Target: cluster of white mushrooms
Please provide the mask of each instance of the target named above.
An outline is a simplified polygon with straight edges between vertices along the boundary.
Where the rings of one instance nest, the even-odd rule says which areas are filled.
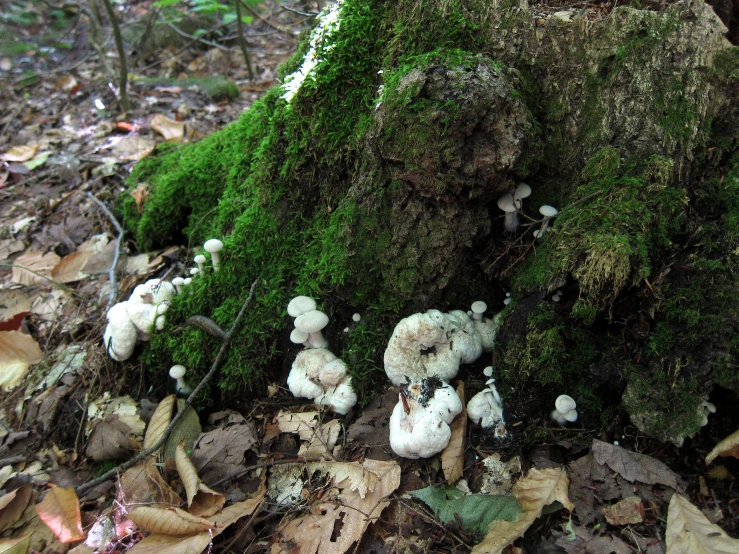
[[[568,422],[572,423],[578,420],[578,414],[576,410],[577,405],[574,399],[567,395],[560,395],[555,402],[555,410],[551,412],[551,418],[560,425],[565,426]]]
[[[495,379],[492,378],[493,374],[493,367],[489,366],[484,369],[484,374],[487,378],[486,384],[486,388],[471,398],[467,405],[467,411],[469,419],[484,428],[494,428],[496,436],[500,438],[506,437],[507,433],[503,416],[503,407],[502,400],[495,386]]]
[[[295,318],[295,328],[289,337],[294,344],[301,344],[306,348],[299,352],[293,364],[287,380],[288,388],[294,396],[311,399],[318,404],[328,405],[334,412],[344,415],[357,403],[357,397],[351,385],[351,378],[348,374],[348,369],[343,361],[328,350],[328,343],[320,332],[327,326],[329,319],[326,314],[318,310],[314,299],[304,296],[298,296],[290,301],[287,310],[289,315]]]
[[[414,314],[400,321],[393,332],[384,355],[385,369],[389,379],[396,385],[407,385],[407,391],[402,392],[390,420],[390,444],[396,454],[410,458],[429,457],[445,449],[451,436],[450,423],[462,409],[462,403],[448,382],[455,377],[461,364],[469,364],[478,359],[482,352],[492,352],[500,318],[485,318],[486,303],[479,301],[472,304],[469,314],[460,310],[444,313],[438,310],[429,310],[425,313]],[[489,387],[470,401],[473,406],[472,419],[486,427],[497,426],[496,435],[505,436],[500,398],[491,381],[487,381]]]
[[[110,357],[118,361],[123,361],[129,358],[133,353],[137,340],[148,341],[155,327],[159,330],[163,329],[165,322],[165,313],[173,296],[183,292],[183,288],[191,283],[192,278],[175,277],[171,283],[160,279],[153,279],[135,288],[128,300],[114,305],[107,312],[108,323],[104,335],[104,345]],[[220,262],[219,253],[224,245],[219,239],[209,239],[202,248],[211,255],[214,271],[218,271]],[[206,257],[198,254],[194,259],[199,267],[189,270],[192,276],[204,272]]]
[[[508,194],[504,195],[498,199],[497,204],[498,208],[505,212],[504,227],[506,233],[513,234],[517,232],[519,225],[519,219],[518,214],[522,206],[522,200],[529,197],[532,192],[531,187],[524,183],[520,183],[515,190],[513,194]],[[551,206],[547,205],[543,205],[538,209],[543,218],[541,228],[533,232],[533,236],[539,241],[543,240],[545,234],[552,229],[549,226],[552,219],[558,215],[558,210]]]

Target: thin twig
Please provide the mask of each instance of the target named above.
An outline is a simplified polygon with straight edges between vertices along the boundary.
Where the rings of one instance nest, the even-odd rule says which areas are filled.
[[[108,14],[113,31],[115,41],[119,57],[120,68],[119,93],[121,108],[124,113],[129,111],[127,92],[128,73],[126,55],[121,34],[119,25],[112,6],[109,0],[102,0],[104,6]]]
[[[251,82],[254,78],[254,74],[250,57],[248,52],[246,39],[244,35],[241,6],[241,0],[235,0],[237,15],[237,24],[239,43],[245,62],[247,65],[248,77]]]
[[[172,431],[182,419],[198,394],[214,375],[221,365],[229,344],[246,312],[246,310],[251,303],[259,278],[257,278],[252,284],[247,298],[227,334],[208,373],[203,378],[187,399],[182,407],[168,425],[157,442],[149,448],[144,450],[133,458],[87,483],[77,487],[76,492],[79,497],[87,491],[142,461],[159,450],[165,443]]]
[[[107,271],[109,279],[110,291],[107,305],[110,306],[115,302],[117,290],[116,281],[116,271],[120,255],[121,245],[124,234],[124,230],[113,214],[105,205],[105,204],[88,191],[87,196],[96,203],[116,229],[117,233],[116,244],[114,255],[111,265]]]
[[[317,16],[319,14],[316,12],[305,12],[286,6],[282,5],[281,8],[285,10],[307,18],[313,18]]]
[[[272,28],[284,34],[291,34],[289,30],[281,27],[277,25],[266,19],[257,12],[254,8],[247,4],[244,0],[240,0],[242,5],[251,15],[259,20],[263,23]]]

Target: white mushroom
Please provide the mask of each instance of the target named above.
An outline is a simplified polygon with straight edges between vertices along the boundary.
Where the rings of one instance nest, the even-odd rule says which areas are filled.
[[[194,257],[194,260],[198,267],[200,273],[204,271],[204,265],[206,261],[206,257],[201,254],[199,254]]]
[[[191,268],[189,271],[190,275],[193,277],[197,277],[197,276],[201,271],[200,269],[196,267],[197,268]]]
[[[295,344],[302,344],[307,347],[310,346],[308,341],[309,337],[309,334],[294,328],[290,335],[290,340]]]
[[[462,409],[461,403],[455,392],[449,385],[443,384],[437,379],[430,378],[418,383],[411,384],[407,393],[401,393],[390,419],[390,446],[398,456],[414,459],[431,457],[441,451],[448,445],[451,435],[449,424]]]
[[[328,343],[322,335],[321,330],[327,326],[329,319],[326,314],[318,310],[313,310],[298,316],[295,320],[295,327],[300,330],[309,334],[309,343],[312,348],[327,348]]]
[[[290,301],[287,307],[288,314],[292,317],[297,317],[307,312],[318,309],[315,300],[306,296],[297,296]]]
[[[357,321],[358,323],[361,319],[361,315],[358,313],[356,313],[352,315],[352,321],[356,323]]]
[[[336,414],[345,415],[357,402],[357,397],[351,385],[351,377],[346,376],[335,386],[327,389],[325,393],[315,399],[317,404],[328,405]]]
[[[474,324],[476,333],[480,338],[483,352],[493,352],[497,333],[500,326],[502,317],[501,314],[497,314],[492,318],[487,318],[481,321],[475,321]]]
[[[493,368],[492,366],[488,366],[484,368],[483,373],[486,377],[492,377],[493,373]]]
[[[110,357],[118,361],[123,361],[129,358],[133,353],[137,338],[137,330],[130,318],[127,312],[126,307],[127,302],[123,302],[114,305],[108,310],[107,315],[108,323],[104,333],[104,345]]]
[[[551,414],[551,418],[560,425],[566,425],[567,422],[574,422],[578,419],[578,414],[576,410],[576,403],[574,399],[567,395],[560,395],[555,402],[555,409]]]
[[[174,286],[178,294],[182,294],[182,288],[184,284],[184,279],[181,277],[176,277],[172,279],[172,283]]]
[[[169,375],[176,380],[175,390],[176,392],[186,396],[190,394],[193,390],[185,383],[184,377],[186,370],[185,366],[177,364],[173,366],[169,371]]]
[[[544,220],[538,236],[541,237],[547,232],[547,229],[552,218],[556,216],[559,213],[557,209],[548,205],[544,205],[539,208],[539,212],[544,216]]]
[[[473,312],[473,316],[472,316],[475,321],[481,321],[485,312],[487,309],[487,304],[482,301],[475,301],[471,306],[471,311]]]
[[[503,414],[503,407],[501,398],[494,384],[494,379],[487,380],[487,388],[483,390],[471,398],[467,405],[467,413],[470,420],[484,428],[488,428],[495,427],[495,436],[501,439],[507,435]]]
[[[520,183],[514,192],[513,198],[515,199],[516,203],[516,207],[521,208],[521,200],[530,196],[532,192],[531,187],[525,183]]]
[[[337,413],[344,415],[356,404],[357,398],[351,386],[351,379],[347,374],[347,369],[343,361],[325,348],[314,348],[301,351],[297,356],[287,380],[288,387],[294,396],[312,399],[317,403],[330,406]]]
[[[513,196],[510,194],[506,194],[498,199],[497,204],[498,208],[505,212],[504,229],[507,233],[514,233],[517,231],[519,223],[517,212],[517,208],[514,202]]]
[[[481,337],[477,334],[475,325],[477,322],[472,320],[463,310],[454,310],[447,314],[450,322],[452,324],[449,339],[449,350],[459,355],[459,363],[464,364],[472,363],[478,359],[482,353],[482,342]],[[438,348],[436,358],[439,359]]]
[[[188,277],[186,278],[185,278],[183,282],[183,286],[189,286],[192,282],[192,278]]]
[[[206,251],[210,253],[211,255],[214,271],[219,271],[220,261],[219,251],[223,248],[223,244],[220,240],[216,239],[210,239],[206,241],[203,247]]]

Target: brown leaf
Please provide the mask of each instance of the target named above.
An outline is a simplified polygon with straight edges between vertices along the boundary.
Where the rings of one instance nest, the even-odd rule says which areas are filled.
[[[729,456],[739,458],[739,430],[738,430],[718,443],[710,453],[706,456],[706,465],[710,464],[717,456],[727,457]]]
[[[25,244],[23,241],[15,239],[7,239],[3,240],[0,240],[0,262],[6,259],[10,256],[16,253],[21,251],[25,248]]]
[[[298,433],[301,441],[309,441],[314,434],[314,430],[319,423],[320,417],[319,412],[290,413],[291,412],[282,411],[277,414],[277,420],[281,431],[287,433]]]
[[[327,423],[322,424],[314,429],[314,432],[308,442],[304,442],[299,449],[298,456],[305,457],[317,457],[331,455],[338,439],[342,427],[340,420],[332,420]]]
[[[153,534],[146,537],[132,548],[128,550],[128,554],[200,554],[208,548],[211,542],[211,534],[206,532],[188,536],[176,536],[157,534]]]
[[[31,535],[26,535],[28,536],[17,538],[10,538],[0,539],[0,554],[26,554],[30,546]]]
[[[8,290],[0,291],[0,321],[4,321],[10,319],[19,313],[28,312],[31,310],[32,302],[28,297],[19,291]]]
[[[0,331],[0,389],[10,390],[21,383],[30,365],[37,363],[43,358],[43,353],[34,338],[19,331]]]
[[[667,549],[665,554],[730,554],[739,552],[739,540],[730,538],[719,526],[711,523],[700,510],[694,506],[684,497],[678,493],[674,493],[669,504],[665,537]]]
[[[143,448],[145,450],[156,444],[163,435],[164,431],[171,421],[173,409],[176,402],[176,395],[169,395],[161,401],[155,410],[149,422],[144,439]]]
[[[168,535],[190,535],[221,527],[221,525],[191,514],[178,508],[137,507],[129,512],[130,519],[140,528],[152,533]]]
[[[603,514],[608,522],[613,525],[631,525],[641,523],[644,518],[644,507],[639,497],[633,496],[624,499],[615,504],[602,509]]]
[[[136,206],[138,213],[143,213],[143,209],[146,202],[150,196],[151,192],[151,188],[149,184],[145,183],[139,183],[134,190],[130,192],[131,197],[135,200]]]
[[[448,484],[452,485],[463,475],[464,463],[465,442],[467,426],[467,415],[464,391],[464,383],[461,381],[456,390],[457,394],[462,402],[463,408],[462,412],[454,419],[450,426],[451,430],[451,436],[450,441],[446,448],[441,452],[441,463],[445,478]]]
[[[36,144],[34,145],[27,145],[12,147],[5,153],[0,155],[0,159],[9,162],[26,162],[34,157],[40,145]]]
[[[39,517],[61,542],[65,543],[84,539],[85,535],[81,527],[81,518],[79,501],[74,490],[57,487],[50,484],[50,488],[42,502],[34,506]]]
[[[472,554],[500,554],[503,549],[525,533],[530,526],[541,514],[543,507],[557,501],[570,511],[574,508],[567,495],[569,482],[564,468],[548,468],[540,471],[534,468],[514,485],[514,495],[524,511],[515,523],[501,520],[494,521],[490,524],[486,538],[472,549]]]
[[[81,270],[93,254],[91,251],[78,251],[70,254],[61,259],[57,265],[52,269],[51,274],[52,279],[58,283],[67,283],[81,280],[87,277]]]
[[[108,416],[103,420],[99,420],[95,423],[88,441],[85,453],[89,457],[98,462],[123,459],[129,455],[134,446],[131,428],[122,421],[116,416]]]
[[[607,535],[601,535],[595,536],[589,528],[584,526],[578,526],[573,524],[572,529],[575,534],[575,541],[563,538],[557,539],[556,546],[558,546],[568,554],[632,554],[634,551],[625,543],[620,538]]]
[[[213,533],[218,534],[243,517],[251,515],[263,501],[267,490],[265,484],[265,480],[263,479],[260,487],[252,498],[239,502],[233,504],[225,508],[219,513],[209,518],[209,520],[222,526]]]
[[[132,134],[117,140],[112,148],[112,153],[121,161],[139,161],[148,155],[156,147],[156,142],[152,139]]]
[[[0,497],[0,532],[4,531],[16,523],[27,506],[32,494],[32,489],[30,485],[26,484]]]
[[[326,499],[311,507],[310,513],[290,521],[279,530],[280,540],[272,545],[271,554],[299,552],[303,554],[341,554],[345,552],[361,539],[368,525],[378,519],[382,511],[389,503],[388,496],[400,486],[400,467],[395,461],[381,461],[367,459],[362,467],[376,476],[378,482],[372,491],[362,497],[359,490],[351,490],[349,479],[336,484],[340,491],[335,499]]]
[[[158,469],[151,461],[146,461],[130,468],[121,475],[120,480],[118,501],[125,505],[138,505],[145,504],[157,507],[179,506],[183,500],[175,493],[161,476]]]
[[[258,443],[253,424],[245,422],[244,423],[227,425],[202,434],[197,440],[192,456],[192,461],[196,468],[202,481],[208,483],[224,478],[239,472],[243,464],[246,451]]]
[[[60,258],[55,253],[51,252],[44,254],[40,252],[29,251],[16,259],[13,264],[11,279],[12,281],[23,285],[39,284],[48,284],[51,276],[52,269],[60,262]]]
[[[592,450],[595,460],[602,465],[606,465],[630,482],[636,481],[648,484],[662,484],[674,489],[678,489],[677,476],[665,464],[647,455],[632,452],[615,445],[595,439],[592,446]]]
[[[219,512],[223,507],[225,503],[225,496],[211,489],[202,483],[198,476],[197,471],[188,456],[182,443],[177,446],[175,457],[176,467],[186,491],[189,511],[191,513],[198,516],[207,517]]]
[[[182,142],[185,131],[185,127],[183,123],[172,120],[161,114],[157,114],[151,119],[150,126],[164,137],[165,141]]]

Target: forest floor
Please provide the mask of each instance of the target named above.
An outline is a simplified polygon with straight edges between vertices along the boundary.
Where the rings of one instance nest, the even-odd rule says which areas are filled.
[[[189,441],[195,476],[183,460],[139,464],[85,491],[82,486],[154,442],[153,428],[169,424],[174,404],[173,390],[151,390],[137,357],[121,364],[107,357],[102,342],[109,296],[124,300],[138,283],[181,274],[192,258],[187,245],[173,245],[161,251],[141,252],[125,235],[120,243],[111,208],[134,164],[164,141],[193,142],[233,121],[277,80],[277,68],[296,50],[299,33],[310,26],[309,4],[249,3],[251,21],[243,27],[255,75],[250,80],[235,26],[189,16],[162,27],[174,33],[146,33],[153,9],[151,2],[116,4],[128,50],[130,110],[121,113],[118,90],[118,59],[109,24],[102,25],[100,45],[87,7],[16,1],[0,14],[0,349],[0,494],[0,551],[15,544],[15,552],[112,552],[161,550],[196,553],[210,547],[215,552],[466,552],[483,539],[486,553],[511,543],[504,552],[689,553],[666,538],[683,524],[708,552],[738,552],[739,520],[739,446],[725,446],[723,456],[707,465],[705,458],[718,442],[736,431],[737,408],[721,397],[711,398],[718,409],[702,432],[679,448],[643,437],[624,417],[606,429],[562,428],[549,421],[507,423],[514,440],[500,442],[462,417],[454,423],[451,446],[443,455],[420,461],[399,459],[389,448],[386,423],[398,399],[398,388],[390,388],[342,420],[290,396],[283,381],[273,383],[247,414],[227,410],[196,414],[192,407],[174,434]],[[190,510],[134,514],[134,508],[182,505]],[[164,451],[173,454],[178,442],[170,438]],[[120,254],[115,281],[108,272]],[[110,72],[97,53],[104,50]]]

